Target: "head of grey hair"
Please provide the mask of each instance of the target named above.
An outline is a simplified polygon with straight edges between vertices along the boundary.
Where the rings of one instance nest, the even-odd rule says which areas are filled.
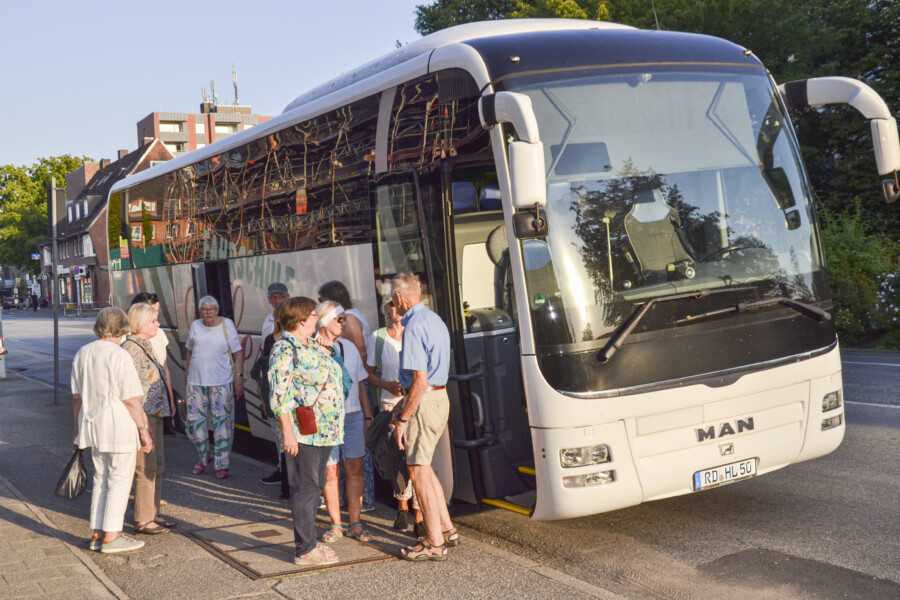
[[[421,284],[417,275],[408,272],[404,272],[395,276],[392,281],[392,291],[397,293],[404,298],[421,296]]]
[[[129,323],[126,315],[124,311],[117,307],[104,307],[99,313],[92,329],[99,339],[121,337],[130,333]]]
[[[208,295],[201,298],[198,303],[198,307],[202,308],[204,305],[209,306],[213,306],[218,310],[220,307],[219,302],[212,296]]]

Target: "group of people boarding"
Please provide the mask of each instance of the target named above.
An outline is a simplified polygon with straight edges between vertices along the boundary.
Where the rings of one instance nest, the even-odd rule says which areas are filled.
[[[352,307],[346,287],[336,280],[320,287],[318,302],[306,297],[291,297],[284,283],[272,283],[267,292],[274,311],[263,324],[263,359],[253,366],[281,454],[280,467],[262,483],[283,482],[283,494],[291,501],[297,565],[327,565],[340,561],[330,544],[345,536],[369,542],[373,536],[362,524],[361,512],[374,501],[370,456],[366,451],[366,434],[378,409],[391,421],[386,434],[406,458],[410,486],[395,492],[399,506],[394,528],[407,529],[409,508],[413,508],[417,544],[400,550],[401,557],[410,560],[446,560],[448,547],[459,545],[459,534],[451,522],[444,493],[430,462],[449,419],[449,400],[445,388],[449,373],[450,341],[446,324],[422,302],[422,286],[415,274],[403,273],[393,278],[391,293],[382,304],[386,327],[372,332],[363,314]],[[75,422],[73,449],[91,447],[95,470],[91,511],[91,548],[103,552],[122,552],[142,547],[144,542],[121,534],[132,479],[135,475],[135,533],[161,534],[176,524],[159,514],[161,477],[164,470],[162,420],[174,415],[174,403],[165,358],[165,337],[158,329],[158,299],[153,294],[138,294],[127,314],[115,307],[102,310],[93,328],[99,339],[81,349],[73,360],[72,381]],[[218,316],[218,302],[208,295],[199,301],[200,318],[193,323],[186,343],[187,431],[199,458],[192,471],[199,476],[213,460],[217,478],[228,477],[234,422],[234,400],[243,393],[243,353],[236,328],[228,318]],[[320,538],[316,533],[316,514],[323,497],[331,524]],[[340,464],[346,479],[347,528],[341,522]],[[375,393],[378,402],[370,403],[366,383]]]

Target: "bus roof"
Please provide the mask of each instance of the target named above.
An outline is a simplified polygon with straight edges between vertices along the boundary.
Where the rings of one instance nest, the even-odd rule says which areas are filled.
[[[634,29],[628,26],[605,22],[573,19],[512,19],[480,22],[461,25],[445,29],[416,40],[379,58],[351,72],[329,81],[298,97],[289,104],[281,114],[260,124],[141,172],[116,183],[110,191],[112,194],[153,178],[228,152],[249,142],[297,123],[311,117],[317,111],[309,109],[324,107],[328,97],[348,87],[373,78],[392,68],[422,57],[441,47],[486,38],[534,32],[551,31],[601,29]]]
[[[478,39],[534,32],[591,29],[632,29],[631,27],[608,22],[573,19],[510,19],[506,20],[494,20],[460,25],[441,30],[416,40],[392,52],[378,58],[350,72],[331,80],[299,96],[289,103],[283,112],[288,112],[323,96],[334,92],[446,45],[473,41]]]

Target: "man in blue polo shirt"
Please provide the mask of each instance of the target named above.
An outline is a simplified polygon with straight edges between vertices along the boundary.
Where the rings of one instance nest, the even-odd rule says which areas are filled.
[[[403,317],[402,322],[404,326],[400,359],[400,382],[404,389],[404,399],[394,410],[394,435],[399,447],[405,449],[408,468],[429,535],[414,546],[401,549],[401,557],[410,560],[446,560],[447,548],[459,545],[459,534],[453,526],[442,487],[432,467],[432,460],[437,444],[447,425],[449,414],[449,400],[446,390],[451,356],[449,331],[443,321],[421,301],[421,285],[418,277],[411,273],[402,273],[393,278],[391,301]]]

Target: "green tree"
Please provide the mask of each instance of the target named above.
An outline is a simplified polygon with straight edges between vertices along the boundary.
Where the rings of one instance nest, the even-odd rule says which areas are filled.
[[[121,224],[121,194],[117,193],[110,196],[107,214],[108,214],[108,248],[111,250],[120,248],[120,240],[122,235]]]
[[[153,227],[151,214],[147,211],[146,207],[142,205],[141,217],[142,225],[142,234],[144,245],[145,247],[149,245],[153,237]]]
[[[11,165],[0,166],[0,263],[31,269],[35,273],[40,269],[39,263],[30,260],[30,254],[37,251],[37,245],[47,234],[47,212],[46,199],[51,177],[56,177],[57,186],[64,185],[66,175],[80,167],[87,157],[74,157],[69,154],[55,157],[41,158],[30,167]]]
[[[428,5],[417,5],[415,11],[415,30],[421,34],[426,35],[446,28],[465,23],[480,21],[508,18],[517,7],[517,0],[437,0]]]

